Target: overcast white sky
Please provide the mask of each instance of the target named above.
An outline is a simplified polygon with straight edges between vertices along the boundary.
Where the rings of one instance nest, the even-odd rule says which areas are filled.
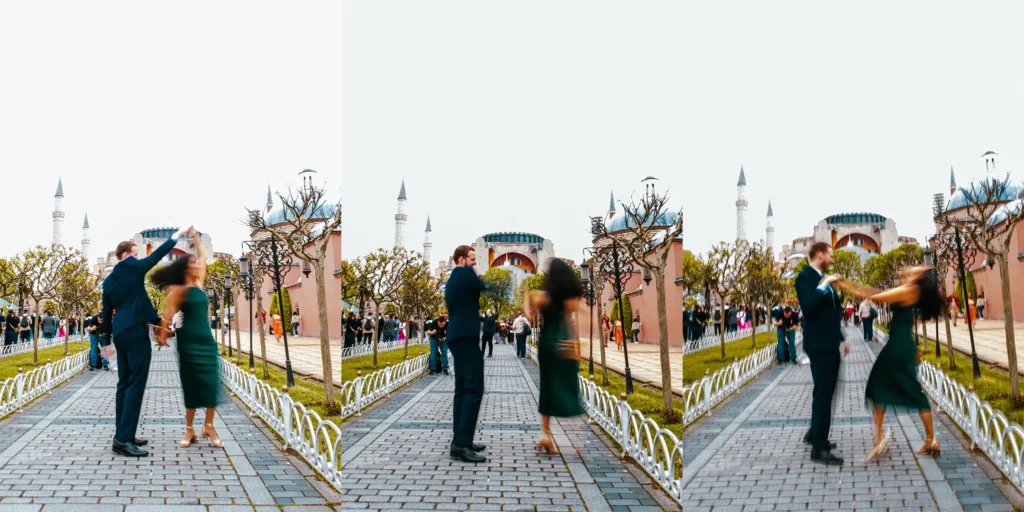
[[[344,8],[344,100],[345,258],[392,245],[396,199],[402,177],[407,181],[409,222],[405,245],[421,251],[426,215],[432,215],[435,260],[445,259],[455,246],[494,231],[529,231],[553,240],[558,255],[578,259],[589,238],[587,216],[606,213],[611,188],[619,199],[641,190],[640,179],[653,174],[686,212],[685,246],[703,252],[717,241],[735,238],[735,185],[741,163],[746,169],[748,184],[748,236],[762,238],[768,199],[773,199],[776,250],[796,237],[809,236],[816,221],[835,212],[870,211],[894,218],[901,234],[922,238],[930,232],[931,194],[947,191],[951,164],[962,177],[978,172],[983,151],[998,151],[1000,171],[1013,168],[1018,179],[1024,178],[1024,62],[1019,58],[1024,39],[1018,23],[1024,14],[1020,3],[863,2],[843,8],[823,2],[486,2],[437,0],[345,2]]]
[[[265,204],[267,186],[296,180],[296,174],[306,167],[316,170],[341,194],[341,4],[334,0],[287,2],[237,0],[158,2],[91,0],[92,1],[0,2],[0,191],[7,224],[0,239],[0,256],[10,256],[33,245],[51,243],[53,198],[59,176],[63,176],[65,220],[64,243],[78,247],[86,210],[91,224],[92,260],[114,249],[117,243],[146,228],[191,222],[212,237],[214,250],[239,254],[248,231],[240,224],[246,208]]]

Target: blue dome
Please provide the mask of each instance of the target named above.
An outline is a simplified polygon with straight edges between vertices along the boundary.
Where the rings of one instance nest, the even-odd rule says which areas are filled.
[[[995,226],[1006,220],[1009,216],[1018,214],[1024,204],[1024,200],[1019,200],[1002,204],[992,215],[987,222],[989,227]]]
[[[283,207],[276,207],[265,217],[267,225],[275,225],[284,223],[290,220],[292,216],[290,211],[286,211]],[[315,219],[325,219],[331,217],[334,213],[338,205],[332,204],[323,204],[312,217]]]
[[[625,230],[634,227],[634,223],[628,215],[620,214],[606,221],[605,225],[608,232],[616,232]],[[677,212],[665,212],[652,223],[653,226],[670,226],[675,223],[679,213]]]
[[[953,193],[946,207],[946,211],[954,210],[968,206],[969,202],[967,196],[959,189]],[[1019,196],[1022,190],[1020,186],[1013,183],[1009,183],[1003,193],[1001,200],[1006,201],[1011,201]],[[974,181],[969,186],[972,194],[980,196],[984,194],[986,186],[986,182],[982,181]]]

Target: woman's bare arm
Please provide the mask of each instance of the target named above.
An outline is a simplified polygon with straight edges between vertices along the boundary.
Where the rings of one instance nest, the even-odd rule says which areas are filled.
[[[903,305],[914,304],[918,300],[919,291],[916,286],[901,285],[901,286],[884,291],[868,297],[872,301],[876,303],[893,303]]]
[[[204,275],[206,270],[206,260],[203,248],[197,232],[193,226],[188,233],[192,239],[195,250],[197,264],[200,265]],[[199,283],[198,286],[203,286],[205,283]]]
[[[164,342],[170,333],[169,329],[173,317],[179,309],[183,300],[184,294],[186,288],[178,285],[168,287],[166,294],[166,301],[164,313],[162,318],[161,327],[158,334],[158,340]]]

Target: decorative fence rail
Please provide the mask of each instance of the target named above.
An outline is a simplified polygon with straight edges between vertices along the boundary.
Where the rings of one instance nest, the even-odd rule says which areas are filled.
[[[82,351],[75,354],[50,363],[25,373],[21,373],[0,383],[0,418],[5,417],[15,411],[21,412],[25,405],[45,393],[49,392],[56,387],[84,370],[88,362],[88,351]]]
[[[342,348],[342,355],[341,360],[345,360],[368,355],[373,353],[373,348],[372,343],[361,343],[354,346]],[[405,340],[382,343],[378,343],[378,353],[381,353],[402,348],[407,344],[411,347],[426,344],[426,340]]]
[[[0,350],[0,359],[24,353],[32,352],[33,348],[33,341],[25,341],[3,346]],[[76,334],[72,336],[56,337],[50,339],[40,338],[38,341],[38,349],[50,348],[54,346],[63,345],[65,341],[72,342],[82,341],[87,338],[81,334]]]
[[[1024,427],[1015,422],[1011,422],[1001,410],[994,409],[988,402],[983,400],[974,392],[972,387],[967,387],[947,375],[931,363],[925,361],[918,365],[918,379],[926,392],[938,405],[965,433],[971,441],[971,450],[979,448],[1019,491],[1024,492]],[[875,327],[874,332],[875,339],[884,346],[889,340],[888,334]]]
[[[686,342],[684,350],[684,355],[693,353],[720,346],[721,342],[721,334],[708,334],[696,340]],[[725,342],[728,343],[750,337],[752,328],[748,328],[730,333],[726,333]],[[756,328],[756,334],[768,332],[768,325],[761,325]]]
[[[762,372],[770,367],[777,357],[777,344],[771,344],[748,356],[694,382],[683,388],[682,394],[684,403],[683,422],[684,427],[710,411],[715,406]],[[798,331],[796,335],[796,344],[802,344],[802,331]]]
[[[578,376],[578,382],[586,411],[592,420],[599,425],[623,448],[623,454],[631,457],[675,499],[681,503],[682,484],[683,445],[674,433],[661,427],[657,422],[650,418],[646,418],[642,412],[635,410],[624,400],[620,400],[584,377]],[[527,344],[527,356],[539,365],[537,350],[535,344]]]

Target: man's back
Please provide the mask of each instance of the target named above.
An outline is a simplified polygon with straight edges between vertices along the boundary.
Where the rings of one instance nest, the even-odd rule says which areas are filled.
[[[798,276],[795,285],[801,312],[805,351],[809,352],[828,352],[836,350],[844,339],[840,326],[844,309],[839,303],[834,291],[831,287],[819,288],[819,284],[822,276],[813,268],[809,266],[804,268]]]
[[[103,302],[104,318],[112,318],[111,333],[115,336],[127,327],[156,320],[158,315],[150,300],[145,288],[145,275],[176,245],[176,240],[172,238],[164,242],[147,257],[140,259],[130,256],[118,262],[103,283]],[[111,314],[114,310],[118,311],[116,315]]]
[[[48,314],[42,318],[42,324],[41,328],[43,333],[50,334],[56,332],[57,324],[56,318]]]
[[[485,288],[483,282],[471,267],[461,266],[453,270],[445,287],[445,299],[449,317],[448,335],[450,340],[465,337],[478,338],[480,330],[479,303],[480,292]]]

